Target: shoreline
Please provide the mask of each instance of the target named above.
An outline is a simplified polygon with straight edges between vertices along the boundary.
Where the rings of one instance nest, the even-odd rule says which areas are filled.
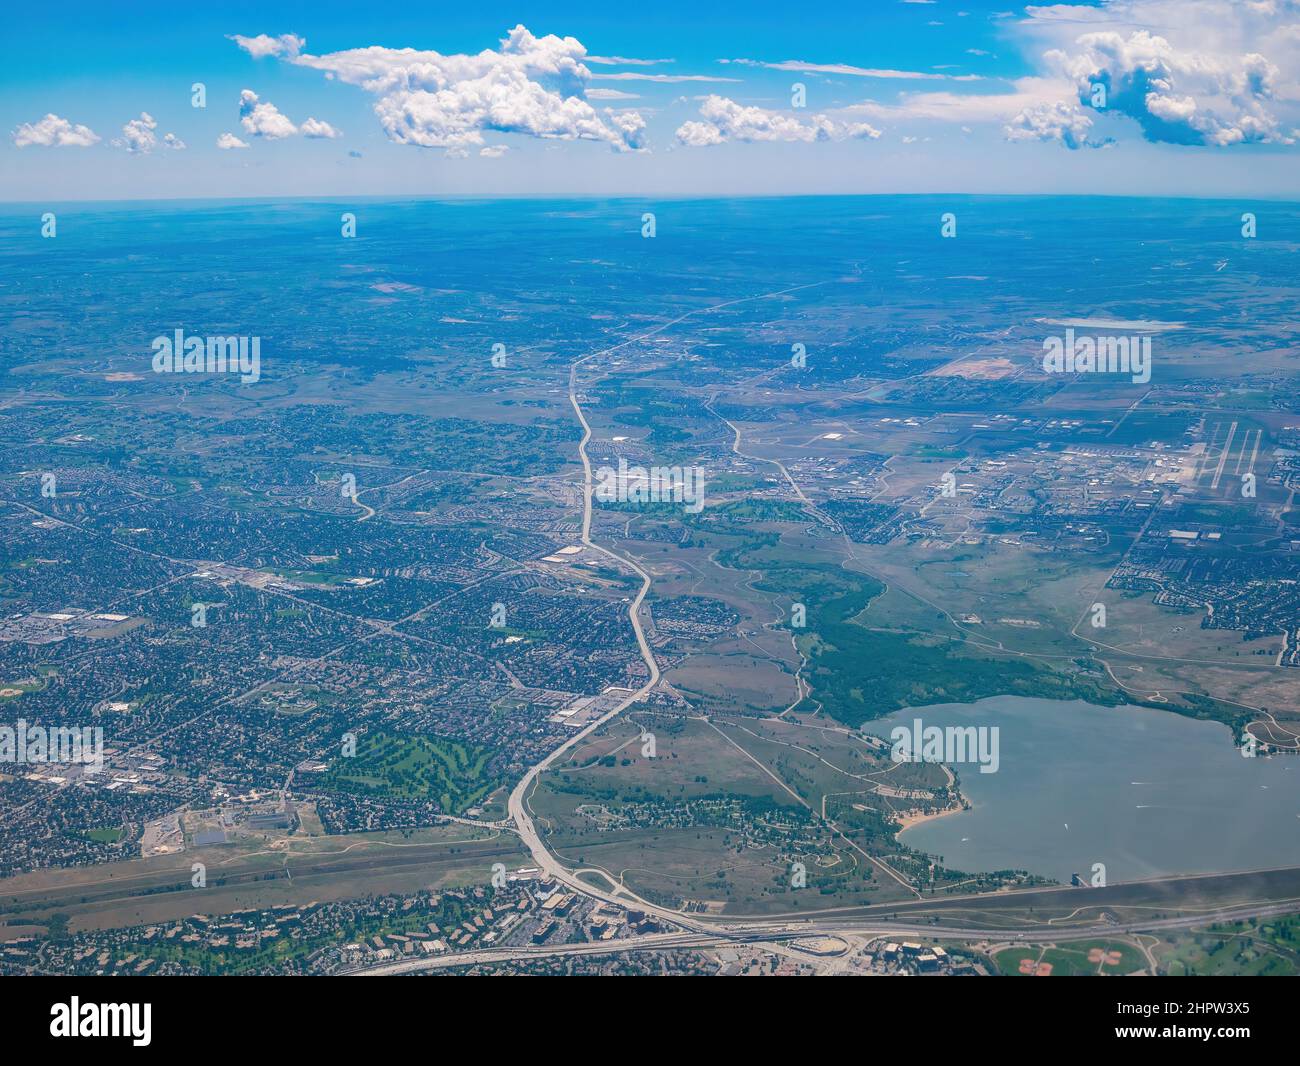
[[[900,837],[905,832],[922,824],[971,809],[965,806],[956,806],[933,812],[923,813],[917,812],[898,816],[895,823],[896,827],[896,836]]]

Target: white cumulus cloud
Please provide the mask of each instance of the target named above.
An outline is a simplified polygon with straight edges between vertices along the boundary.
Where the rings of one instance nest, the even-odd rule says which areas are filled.
[[[587,88],[593,76],[585,64],[586,48],[573,37],[535,36],[523,26],[514,27],[496,50],[486,49],[474,55],[372,46],[319,55],[282,53],[286,61],[316,70],[374,95],[374,110],[388,137],[395,142],[460,152],[483,146],[485,132],[512,133],[546,139],[600,141],[618,150],[637,150],[643,146],[644,125],[624,112],[600,114],[587,99]]]
[[[1080,106],[1072,102],[1059,101],[1051,103],[1041,103],[1032,105],[1020,111],[1003,129],[1008,140],[1039,140],[1059,143],[1071,149],[1086,147],[1102,147],[1113,142],[1109,140],[1095,141],[1090,139],[1093,122]]]
[[[1110,30],[1079,36],[1073,50],[1053,49],[1044,58],[1071,79],[1084,106],[1125,115],[1135,120],[1148,141],[1224,146],[1246,142],[1293,142],[1280,128],[1273,105],[1280,70],[1258,51],[1241,54],[1204,52],[1177,47],[1164,37],[1142,30],[1126,35]]]
[[[301,123],[299,130],[305,137],[334,139],[341,136],[341,132],[326,122],[313,117],[309,117]]]
[[[241,124],[245,131],[251,135],[271,139],[277,139],[291,136],[299,132],[293,122],[268,101],[260,101],[258,95],[251,90],[245,89],[240,94],[240,108]]]
[[[937,122],[959,128],[974,123],[1000,126],[1008,140],[1042,140],[1073,149],[1105,146],[1135,132],[1147,141],[1217,147],[1249,143],[1292,144],[1300,118],[1300,0],[1108,0],[1098,6],[1066,3],[1026,7],[1024,17],[1006,23],[1006,35],[1015,38],[1037,69],[1035,74],[1010,80],[1008,91],[970,93],[955,91],[900,93],[890,103],[868,99],[836,113],[894,122]]]
[[[31,146],[54,147],[88,147],[100,141],[99,136],[86,126],[74,124],[63,118],[49,112],[38,122],[20,124],[11,134],[14,145],[19,148]]]
[[[714,145],[729,141],[760,142],[809,142],[861,138],[874,139],[880,136],[880,131],[866,123],[849,121],[817,113],[804,119],[789,111],[779,111],[740,104],[733,100],[715,95],[708,95],[700,106],[701,121],[686,121],[675,133],[680,144],[694,147]]]
[[[133,154],[148,154],[154,150],[160,142],[156,134],[157,122],[149,113],[142,111],[139,118],[130,120],[122,127],[122,138],[112,140],[113,147],[122,148]],[[173,133],[167,133],[161,138],[161,143],[165,149],[176,150],[184,149],[186,144]]]
[[[1014,31],[1027,39],[1046,76],[1065,83],[1059,100],[1077,102],[1098,129],[1105,127],[1117,136],[1135,130],[1150,142],[1219,147],[1251,143],[1292,144],[1300,114],[1300,4],[1295,0],[1110,0],[1101,6],[1058,4],[1028,7]]]
[[[237,34],[230,35],[228,39],[235,41],[238,46],[255,58],[274,57],[292,57],[298,55],[306,43],[305,39],[294,34],[285,34],[274,37],[262,33],[253,38]]]
[[[629,148],[638,150],[644,147],[645,132],[646,124],[644,119],[638,112],[629,110],[618,111],[611,109],[606,109],[610,124],[618,130],[624,142]]]
[[[244,149],[250,147],[247,143],[232,133],[228,132],[224,132],[216,139],[216,147],[223,150]]]

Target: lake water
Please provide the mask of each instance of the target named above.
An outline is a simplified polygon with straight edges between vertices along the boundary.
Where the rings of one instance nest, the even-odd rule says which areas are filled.
[[[921,719],[925,726],[998,726],[1000,764],[997,772],[982,775],[974,762],[955,766],[972,809],[926,822],[903,833],[899,840],[911,847],[944,857],[945,866],[972,872],[1015,868],[1067,882],[1073,872],[1088,880],[1094,863],[1104,862],[1109,883],[1180,873],[1224,872],[1300,865],[1300,757],[1243,758],[1223,724],[1193,720],[1165,711],[1135,707],[1104,708],[1088,704],[1006,696],[966,705],[944,705],[906,710],[865,725],[865,730],[888,739],[891,728]]]

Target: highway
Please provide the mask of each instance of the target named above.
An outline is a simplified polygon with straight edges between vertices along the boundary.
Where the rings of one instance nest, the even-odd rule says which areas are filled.
[[[1081,940],[1202,927],[1212,923],[1262,918],[1295,912],[1295,901],[1280,904],[1222,909],[1205,915],[1134,922],[1098,923],[1082,926],[1015,933],[1004,929],[969,929],[919,923],[884,922],[867,920],[809,918],[806,922],[772,922],[761,919],[721,923],[711,931],[678,930],[599,942],[516,946],[386,962],[345,971],[339,976],[390,976],[458,968],[465,966],[568,956],[594,956],[631,952],[744,945],[763,946],[784,955],[809,961],[832,957],[828,952],[799,946],[799,942],[833,938],[845,942],[839,955],[877,939],[919,937],[969,943],[1040,946]]]
[[[569,367],[568,397],[582,431],[578,452],[583,471],[583,508],[580,540],[583,545],[630,569],[640,577],[642,583],[629,608],[629,620],[648,673],[646,682],[603,715],[589,723],[524,774],[508,798],[508,818],[538,867],[547,875],[586,896],[622,906],[633,906],[677,926],[701,930],[701,925],[675,911],[649,903],[624,888],[608,892],[581,880],[558,861],[544,844],[528,809],[528,796],[539,776],[564,755],[601,727],[650,694],[660,681],[660,669],[644,633],[639,611],[651,586],[651,577],[636,561],[592,541],[591,534],[593,481],[591,463],[587,448],[593,433],[578,397],[578,371],[582,364],[653,336],[697,314],[704,314],[725,307],[780,295],[823,283],[813,283],[697,308],[627,340],[576,359]]]
[[[599,729],[650,694],[660,681],[660,669],[643,631],[640,610],[651,587],[651,575],[634,560],[594,542],[591,537],[593,480],[588,446],[593,433],[578,396],[578,372],[584,363],[659,333],[690,316],[747,300],[737,300],[693,311],[621,343],[576,359],[569,367],[568,398],[583,432],[577,449],[584,473],[581,544],[636,572],[642,583],[629,607],[629,620],[648,673],[647,680],[603,715],[587,724],[527,771],[509,795],[507,822],[494,824],[513,828],[543,874],[585,897],[621,907],[633,907],[657,918],[667,931],[591,944],[527,945],[384,963],[347,972],[380,975],[442,970],[472,964],[546,957],[738,944],[766,944],[786,954],[817,956],[790,946],[793,941],[832,937],[866,938],[920,936],[970,942],[1045,944],[1113,935],[1202,927],[1211,923],[1294,912],[1300,905],[1300,898],[1205,910],[1190,916],[1123,922],[1094,919],[1052,927],[1041,925],[1018,931],[1005,928],[985,929],[830,912],[817,915],[743,918],[683,913],[648,902],[623,885],[606,889],[584,880],[561,863],[547,847],[528,809],[528,798],[541,774]],[[973,910],[994,900],[1005,904],[1008,896],[1025,897],[1059,888],[980,896],[948,897],[916,902],[909,907],[970,904]],[[1103,904],[1102,898],[1080,888],[1079,909],[1094,909]],[[1170,877],[1151,884],[1156,885],[1184,880]],[[904,902],[891,909],[895,911],[910,909]],[[1156,899],[1169,910],[1177,905]],[[763,299],[779,292],[746,299]],[[804,498],[787,474],[797,495]]]

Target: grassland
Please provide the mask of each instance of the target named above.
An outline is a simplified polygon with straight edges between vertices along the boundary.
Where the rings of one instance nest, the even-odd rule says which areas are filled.
[[[1112,705],[1122,701],[1119,690],[1095,674],[1085,674],[1076,667],[1056,670],[1035,659],[1004,655],[970,639],[964,631],[950,624],[945,613],[913,606],[915,625],[902,625],[896,611],[879,618],[868,614],[873,602],[887,592],[886,586],[868,575],[811,560],[805,555],[775,546],[765,537],[720,552],[727,565],[763,573],[753,586],[790,603],[805,604],[806,626],[792,631],[797,647],[809,663],[804,675],[812,690],[801,710],[820,708],[833,718],[852,727],[906,707],[945,702],[970,702],[999,694],[1081,700]]]
[[[639,725],[616,722],[575,751],[569,761],[547,776],[530,801],[540,824],[549,831],[548,843],[567,863],[579,868],[595,868],[656,902],[738,913],[763,913],[824,907],[827,897],[862,902],[896,897],[897,885],[884,881],[865,858],[821,823],[818,807],[784,784],[762,755],[753,756],[746,746],[754,738],[701,720],[646,719],[658,740],[655,759],[641,756]],[[801,863],[806,873],[806,888],[794,887],[793,864]]]
[[[931,764],[893,763],[882,751],[842,728],[803,722],[798,718],[758,719],[744,716],[678,717],[640,712],[593,735],[568,761],[543,778],[530,803],[550,845],[571,867],[592,869],[662,904],[694,906],[729,913],[797,912],[846,905],[861,906],[916,897],[902,880],[921,885],[920,893],[973,892],[1005,885],[1007,877],[969,877],[897,844],[895,815],[921,807],[941,808],[953,802],[944,770]],[[658,755],[647,759],[641,752],[640,728],[654,732]],[[802,864],[807,884],[793,885],[794,863]]]
[[[42,870],[0,880],[0,942],[58,921],[71,931],[113,928],[173,920],[197,913],[216,915],[250,909],[451,885],[481,884],[487,880],[494,861],[518,866],[527,857],[513,836],[457,824],[417,830],[289,839],[281,849],[253,841],[81,868]],[[192,887],[192,862],[205,863],[208,883],[201,890]]]

